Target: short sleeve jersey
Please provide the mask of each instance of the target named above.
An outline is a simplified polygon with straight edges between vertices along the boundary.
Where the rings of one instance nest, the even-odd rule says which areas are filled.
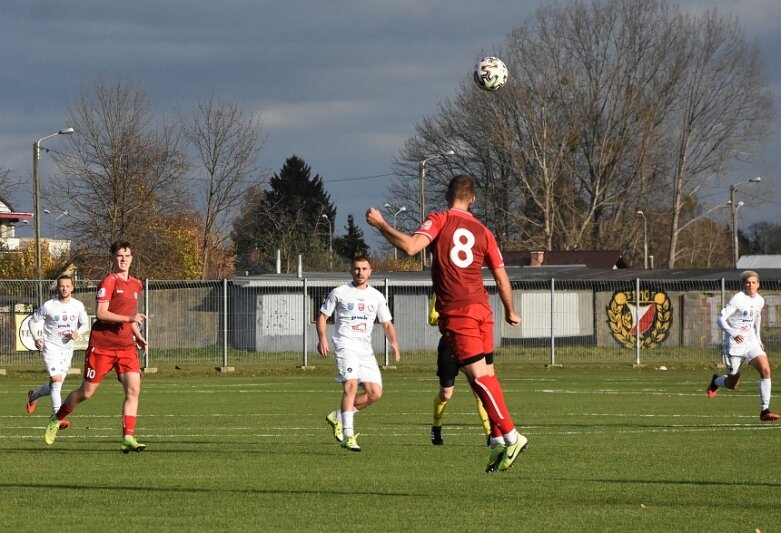
[[[733,296],[725,308],[721,311],[718,322],[724,333],[724,345],[736,344],[734,337],[740,334],[744,339],[742,346],[760,342],[759,328],[761,319],[761,311],[765,304],[764,298],[758,294],[750,298],[746,293],[741,291]]]
[[[89,318],[82,302],[71,297],[67,304],[62,302],[57,298],[53,298],[44,303],[33,315],[30,322],[31,331],[39,322],[43,320],[43,337],[46,343],[62,348],[73,348],[72,332],[75,331],[81,334],[87,331],[89,323]]]
[[[355,288],[352,282],[332,289],[319,311],[324,315],[334,317],[335,329],[332,339],[337,353],[343,350],[351,351],[360,355],[369,355],[373,353],[371,342],[371,335],[375,318],[381,323],[392,321],[392,316],[383,294],[371,286],[361,289]]]
[[[483,264],[492,270],[503,267],[504,263],[499,247],[492,232],[473,216],[470,212],[454,208],[445,211],[431,213],[415,233],[424,235],[431,241],[433,257],[432,268],[432,280],[437,299],[436,305],[438,310],[457,308],[465,305],[487,301],[487,292],[484,286],[482,272]]]
[[[132,276],[126,281],[113,273],[104,278],[99,284],[96,299],[97,303],[109,302],[108,310],[113,313],[124,315],[134,315],[137,311],[137,304],[143,289],[141,282]],[[118,350],[136,347],[130,323],[113,323],[97,320],[93,326],[90,337],[90,345],[97,348]]]

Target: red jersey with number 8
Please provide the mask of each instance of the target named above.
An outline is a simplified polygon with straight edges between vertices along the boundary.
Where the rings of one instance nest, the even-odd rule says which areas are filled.
[[[421,227],[415,232],[426,236],[430,239],[434,258],[432,265],[432,281],[437,298],[436,305],[438,311],[461,307],[469,304],[487,302],[488,295],[483,282],[482,268],[484,264],[491,270],[503,267],[504,262],[496,240],[491,231],[473,216],[470,212],[451,207],[448,211],[430,213]]]
[[[115,274],[110,274],[99,283],[96,299],[97,303],[109,302],[108,310],[113,313],[131,316],[137,312],[137,304],[143,288],[141,282],[132,276],[126,281]],[[122,350],[136,347],[130,323],[114,323],[97,320],[92,328],[89,341],[90,346],[100,349]]]

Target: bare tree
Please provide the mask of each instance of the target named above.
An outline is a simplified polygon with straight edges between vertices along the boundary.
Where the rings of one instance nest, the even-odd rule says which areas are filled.
[[[70,112],[70,122],[78,134],[69,137],[70,149],[54,156],[61,172],[51,179],[45,195],[53,206],[69,210],[68,229],[82,244],[82,252],[104,258],[109,244],[121,238],[133,242],[135,255],[147,254],[151,257],[165,253],[167,246],[161,239],[162,231],[175,214],[188,211],[188,199],[182,181],[188,163],[180,150],[180,138],[175,127],[152,124],[152,109],[147,95],[130,82],[119,80],[108,82],[98,78],[91,94],[82,93],[78,103]]]
[[[190,122],[185,127],[185,137],[197,154],[201,170],[206,175],[198,180],[205,182],[201,190],[202,194],[203,230],[201,250],[204,280],[214,273],[210,263],[210,250],[221,247],[229,237],[226,221],[233,216],[250,184],[253,175],[257,173],[255,159],[260,148],[259,137],[262,127],[259,118],[245,118],[235,103],[218,103],[213,94],[198,104]]]
[[[10,174],[10,170],[6,169],[2,169],[0,172],[0,198],[7,199],[10,195],[19,185],[18,183],[13,183]]]
[[[681,244],[676,261],[677,268],[688,268],[692,269],[699,268],[707,269],[730,264],[732,260],[731,253],[731,234],[727,227],[719,224],[708,218],[693,219],[692,223],[681,228],[679,241]]]
[[[680,218],[685,206],[696,204],[696,195],[704,183],[726,168],[742,147],[757,142],[767,128],[771,105],[763,67],[734,24],[711,13],[694,19],[658,0],[577,0],[565,5],[549,4],[539,10],[535,18],[514,30],[498,53],[510,67],[510,82],[497,93],[482,93],[470,82],[463,83],[455,100],[442,104],[436,116],[423,119],[396,159],[402,179],[390,191],[398,196],[413,189],[416,165],[420,157],[452,146],[459,158],[429,172],[428,191],[441,190],[455,170],[474,174],[481,190],[479,213],[496,232],[499,240],[519,247],[553,249],[638,247],[636,210],[670,212],[658,227],[672,237],[668,265],[675,264],[677,235],[690,220]]]
[[[670,179],[672,187],[670,235],[670,250],[667,268],[674,268],[681,224],[680,215],[684,207],[699,190],[722,171],[736,158],[743,147],[759,141],[767,132],[772,114],[772,98],[767,83],[767,76],[756,49],[747,44],[736,22],[719,17],[714,10],[697,19],[683,18],[681,31],[688,36],[678,53],[687,62],[679,80],[673,111],[665,123],[670,157],[674,163]]]

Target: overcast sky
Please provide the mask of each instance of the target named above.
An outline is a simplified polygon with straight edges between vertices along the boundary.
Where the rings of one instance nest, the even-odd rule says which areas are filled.
[[[244,112],[257,114],[263,120],[265,140],[258,166],[276,173],[291,154],[299,155],[321,177],[337,208],[336,234],[342,234],[348,213],[354,215],[372,247],[377,241],[363,221],[365,208],[387,202],[386,188],[392,171],[392,160],[421,119],[436,113],[438,104],[454,96],[460,83],[470,75],[476,59],[502,45],[507,34],[533,14],[545,0],[375,0],[353,1],[239,0],[205,1],[134,0],[127,2],[99,0],[4,0],[0,20],[0,48],[4,60],[0,89],[0,166],[25,179],[26,184],[10,200],[17,211],[32,212],[32,143],[66,126],[67,109],[75,105],[81,91],[89,92],[98,76],[111,80],[120,77],[132,80],[149,95],[157,114],[167,117],[187,110],[214,91],[219,100],[235,101]],[[714,6],[724,15],[737,15],[749,41],[759,48],[766,62],[779,108],[781,101],[781,7],[778,0],[682,0],[677,4],[693,14]],[[739,198],[759,208],[739,210],[741,227],[762,220],[781,222],[778,172],[781,167],[781,120],[763,151],[712,192],[712,205],[728,200],[728,185],[761,174],[764,184],[745,186]],[[42,153],[40,174],[43,181],[55,171],[51,157]],[[51,217],[43,217],[43,236],[51,235]],[[62,141],[54,137],[43,144],[54,151]]]

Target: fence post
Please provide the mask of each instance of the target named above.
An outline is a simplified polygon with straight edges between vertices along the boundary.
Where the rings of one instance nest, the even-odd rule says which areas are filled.
[[[384,365],[386,368],[389,364],[389,346],[387,336],[386,337],[383,331],[384,356]],[[384,296],[387,304],[389,305],[389,282],[388,278],[384,278]]]
[[[235,367],[228,366],[227,349],[227,315],[228,317],[227,308],[227,281],[225,278],[223,281],[223,320],[224,324],[223,331],[223,358],[222,365],[216,369],[222,373],[231,373],[235,371]]]
[[[149,323],[150,314],[149,303],[149,279],[145,278],[143,283],[144,305],[144,309],[143,313],[147,318],[143,323],[143,333],[147,343],[147,348],[144,353],[143,373],[155,373],[158,369],[150,367],[149,354],[150,337],[149,336],[150,332]]]
[[[551,346],[550,357],[550,366],[556,366],[555,347],[555,278],[553,277],[551,278],[550,309],[550,322],[551,326],[550,333],[550,342]]]
[[[303,287],[303,318],[302,322],[303,326],[303,330],[302,363],[301,368],[306,369],[308,366],[308,337],[307,333],[308,317],[308,300],[307,296],[308,292],[308,285],[307,278],[303,278],[302,289]]]
[[[636,354],[635,365],[638,366],[641,364],[640,351],[641,342],[640,319],[640,277],[636,278],[635,297],[635,302],[633,316],[633,320],[635,328],[636,344]]]
[[[145,278],[144,283],[144,313],[148,319],[144,321],[144,334],[145,338],[149,343],[149,282],[148,278]],[[144,367],[145,369],[149,367],[149,350],[147,349],[144,355]]]
[[[222,297],[223,303],[223,326],[222,330],[223,346],[223,368],[228,366],[228,290],[227,278],[223,278],[223,293]]]

